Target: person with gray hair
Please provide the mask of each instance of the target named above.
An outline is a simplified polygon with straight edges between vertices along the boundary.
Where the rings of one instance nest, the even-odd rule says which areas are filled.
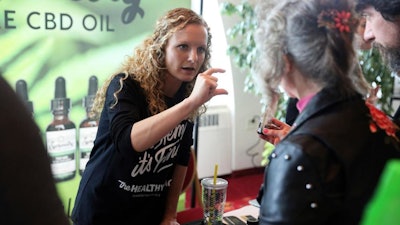
[[[265,170],[259,220],[261,225],[274,224],[358,224],[365,207],[374,191],[386,162],[391,159],[400,157],[399,138],[395,135],[399,128],[382,112],[366,101],[365,96],[370,88],[360,71],[354,46],[358,18],[350,1],[342,0],[291,0],[269,1],[259,0],[256,4],[258,29],[255,34],[256,47],[259,55],[253,72],[256,83],[263,92],[263,97],[266,103],[265,117],[261,125],[260,136],[268,136],[269,131],[280,128],[270,123],[276,110],[281,88],[287,95],[299,99],[297,106],[299,114],[292,127],[286,127],[287,133],[276,145],[269,157],[270,161]]]

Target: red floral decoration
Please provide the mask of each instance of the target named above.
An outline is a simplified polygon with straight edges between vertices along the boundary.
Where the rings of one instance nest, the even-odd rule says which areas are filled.
[[[336,13],[336,17],[334,19],[335,23],[335,27],[339,29],[340,32],[350,32],[350,28],[349,26],[351,18],[351,14],[350,12],[342,11]]]
[[[318,19],[318,27],[325,27],[329,29],[337,29],[341,32],[350,32],[351,30],[351,26],[353,25],[354,21],[354,20],[351,13],[347,11],[339,11],[335,9],[330,9],[332,10],[324,10],[319,14]]]
[[[399,127],[382,111],[378,109],[373,105],[367,102],[366,101],[366,105],[369,109],[370,113],[372,119],[370,123],[370,129],[372,133],[373,133],[377,132],[378,127],[386,132],[387,135],[392,137],[398,141],[399,141],[398,137],[396,135],[396,131],[398,131]]]

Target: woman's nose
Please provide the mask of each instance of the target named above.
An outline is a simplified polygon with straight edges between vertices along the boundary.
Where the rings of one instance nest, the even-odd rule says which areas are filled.
[[[194,49],[190,51],[189,54],[189,58],[188,60],[192,62],[196,62],[198,58],[197,53],[197,49]]]

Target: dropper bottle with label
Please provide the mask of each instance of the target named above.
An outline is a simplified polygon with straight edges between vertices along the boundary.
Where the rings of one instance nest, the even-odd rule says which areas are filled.
[[[16,82],[16,92],[18,96],[19,96],[26,106],[28,110],[32,115],[33,118],[33,113],[34,113],[33,109],[33,105],[32,101],[29,100],[27,88],[27,84],[25,80],[21,79]]]
[[[80,170],[79,171],[80,175],[82,175],[90,156],[90,155],[94,142],[97,132],[99,122],[91,112],[93,104],[95,99],[98,86],[98,81],[97,77],[93,75],[89,78],[89,82],[88,95],[83,98],[83,106],[86,110],[86,118],[80,123],[79,130],[79,145],[80,153],[79,166]]]
[[[76,169],[76,163],[75,159],[76,149],[76,125],[70,120],[68,116],[71,104],[70,103],[70,99],[66,97],[66,85],[64,77],[58,77],[55,82],[55,95],[51,102],[51,109],[54,116],[52,122],[48,126],[46,130],[46,138],[47,148],[51,161],[51,167],[54,179],[58,182],[72,179],[75,177]]]

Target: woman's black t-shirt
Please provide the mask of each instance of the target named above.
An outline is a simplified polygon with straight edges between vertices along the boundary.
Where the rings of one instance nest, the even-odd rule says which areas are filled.
[[[120,87],[121,74],[113,79],[108,88],[104,107],[101,116],[96,139],[92,150],[90,159],[84,171],[78,192],[72,216],[74,223],[78,225],[119,224],[160,224],[164,212],[167,192],[171,183],[173,171],[175,164],[188,165],[192,140],[193,123],[184,120],[157,143],[146,151],[139,153],[132,148],[130,136],[131,130],[134,123],[150,116],[145,95],[138,82],[129,77],[123,82],[123,87],[118,95],[118,102],[114,107],[110,108],[115,102],[114,94]],[[184,84],[174,98],[164,98],[170,108],[184,99]]]

